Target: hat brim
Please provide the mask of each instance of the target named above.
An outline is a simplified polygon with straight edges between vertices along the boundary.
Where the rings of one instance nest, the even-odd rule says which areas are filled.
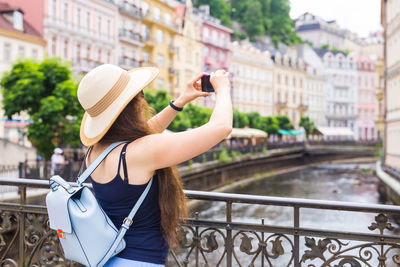
[[[130,77],[130,81],[120,95],[114,100],[110,106],[105,109],[102,113],[95,117],[91,117],[86,111],[83,117],[80,129],[80,138],[82,143],[86,146],[90,146],[96,144],[106,133],[119,115],[126,106],[135,96],[155,79],[160,71],[156,68],[150,67],[144,67],[127,71]]]

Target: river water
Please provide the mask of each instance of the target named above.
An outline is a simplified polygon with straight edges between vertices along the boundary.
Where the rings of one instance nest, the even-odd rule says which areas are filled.
[[[364,164],[336,164],[322,165],[285,174],[277,175],[263,179],[258,179],[247,185],[236,188],[233,193],[294,198],[301,198],[366,203],[380,203],[378,188],[379,181],[374,172],[375,168],[374,162]],[[372,233],[368,228],[374,220],[375,214],[354,212],[308,209],[300,209],[300,227],[338,231],[346,231]],[[272,206],[237,204],[233,204],[233,222],[260,223],[263,218],[265,224],[277,226],[293,226],[293,208]],[[225,221],[225,203],[217,202],[208,202],[192,210],[199,212],[199,218]],[[246,255],[237,248],[242,244],[239,237],[235,241],[235,250],[243,266],[248,266],[253,256]],[[285,249],[284,255],[271,262],[272,266],[285,266],[290,261],[291,253],[290,249]],[[217,261],[223,251],[221,246],[210,257],[206,255],[212,267]],[[307,249],[304,244],[306,239],[300,237],[300,258]],[[257,237],[253,234],[251,244],[254,250],[257,246]],[[289,242],[283,240],[281,245],[290,247]],[[260,260],[256,260],[255,266],[260,266]],[[319,266],[321,261],[316,260],[315,265]],[[351,241],[349,246],[358,244]],[[217,238],[217,242],[222,242],[222,238]],[[306,261],[304,266],[312,263]],[[186,253],[178,253],[182,256]],[[326,253],[326,257],[332,256]],[[371,261],[375,266],[375,260]],[[265,266],[269,266],[266,262]]]

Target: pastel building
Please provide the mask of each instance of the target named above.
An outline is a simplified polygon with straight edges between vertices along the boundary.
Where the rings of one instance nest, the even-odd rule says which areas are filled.
[[[308,44],[304,43],[292,47],[293,54],[304,61],[304,66],[306,73],[306,104],[308,108],[305,116],[309,116],[316,126],[326,126],[326,100],[325,96],[326,94],[327,82],[325,76],[325,70],[324,65],[322,60],[314,50]]]
[[[385,29],[385,40],[386,52],[385,56],[386,88],[386,99],[385,138],[385,164],[389,167],[400,170],[400,99],[400,34],[400,1],[396,0],[382,0],[383,11],[383,16],[382,23]]]
[[[13,63],[20,59],[22,60],[28,58],[39,59],[37,60],[43,59],[46,42],[41,38],[40,34],[25,18],[24,10],[18,6],[10,5],[6,3],[0,3],[0,76],[2,76],[5,71],[9,71]],[[29,144],[23,135],[25,127],[27,123],[27,116],[22,115],[13,117],[11,121],[4,117],[4,111],[2,107],[2,96],[0,92],[0,138],[4,138],[17,143],[25,144]]]
[[[355,138],[357,111],[357,63],[353,54],[347,55],[339,52],[321,49],[315,49],[316,53],[321,57],[324,63],[325,74],[328,84],[327,83],[326,100],[326,114],[327,126],[332,127],[345,127],[352,131],[354,139]]]
[[[375,61],[370,58],[366,56],[361,56],[357,58],[357,113],[358,115],[356,120],[355,133],[357,140],[374,140],[377,138],[377,134],[375,124],[375,105],[376,107],[375,98],[376,79],[375,68]]]
[[[250,43],[241,44],[237,42],[233,42],[230,46],[231,52],[231,66],[230,71],[232,75],[232,93],[233,107],[242,112],[257,112],[263,116],[269,116],[273,115],[273,73],[274,67],[268,51],[261,52],[263,51],[253,47]]]
[[[275,64],[274,75],[273,93],[274,97],[274,115],[287,115],[295,127],[297,127],[301,117],[306,115],[308,108],[307,101],[306,78],[306,73],[304,69],[304,64],[303,60],[299,59],[294,56],[290,56],[286,54],[281,54],[281,52],[277,52],[271,57]]]
[[[142,60],[144,66],[155,66],[159,68],[160,72],[157,78],[150,85],[150,87],[158,89],[166,89],[170,94],[174,95],[174,85],[176,72],[175,69],[175,59],[177,51],[177,47],[175,41],[175,37],[178,32],[178,27],[175,22],[174,16],[175,8],[166,1],[158,0],[142,0],[140,4],[143,13],[142,28],[141,32],[144,39],[144,45],[142,49]]]
[[[194,15],[192,0],[187,0],[185,5],[182,4],[175,8],[175,15],[177,19],[178,33],[175,37],[175,42],[177,46],[177,51],[175,59],[176,82],[175,83],[175,97],[186,88],[186,83],[202,71],[203,47],[200,34],[201,30],[201,20]]]
[[[198,16],[201,20],[201,39],[203,46],[203,71],[208,72],[212,72],[218,69],[222,69],[229,70],[230,66],[230,53],[229,49],[230,39],[230,34],[234,31],[222,25],[219,19],[210,16],[209,7],[210,6],[204,5],[194,10],[196,16]],[[206,106],[213,106],[214,100],[214,96],[205,98],[203,104]]]
[[[34,1],[18,0],[2,0],[2,1],[16,4],[26,11],[27,15],[27,20],[43,37],[47,41],[46,52],[49,57],[58,56],[71,62],[74,73],[78,74],[87,72],[96,66],[103,63],[110,63],[117,64],[117,57],[115,48],[117,47],[118,39],[117,28],[118,8],[113,1],[89,0],[84,1],[76,0],[38,0]]]
[[[118,14],[119,12],[118,21],[118,44],[117,48],[118,64],[123,68],[128,70],[134,68],[141,67],[141,49],[144,45],[143,41],[143,37],[141,33],[141,20],[143,17],[142,12],[140,6],[140,2],[137,0],[118,0],[115,2],[118,7]]]

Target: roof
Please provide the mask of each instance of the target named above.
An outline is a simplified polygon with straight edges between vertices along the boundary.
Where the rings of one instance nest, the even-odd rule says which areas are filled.
[[[252,128],[233,128],[231,133],[230,134],[226,139],[237,138],[254,138],[252,137],[260,138],[264,138],[268,136],[269,135],[265,132],[261,130]]]
[[[6,19],[3,14],[6,13],[12,12],[15,10],[17,10],[23,13],[22,9],[21,9],[17,7],[11,7],[9,4],[5,3],[0,3],[0,29],[8,30],[9,31],[21,33],[30,35],[41,38],[41,36],[24,18],[23,23],[23,31],[18,30],[14,28],[13,23]]]
[[[345,127],[318,127],[317,130],[325,136],[354,136],[354,132],[350,129]]]
[[[336,55],[340,53],[344,55],[345,57],[346,55],[341,51],[337,51],[326,49],[318,48],[314,48],[314,50],[319,57],[323,58],[324,55],[328,52],[333,53],[331,54]]]
[[[321,25],[318,23],[315,23],[311,24],[305,24],[298,26],[296,30],[297,32],[306,31],[317,29],[321,29]]]

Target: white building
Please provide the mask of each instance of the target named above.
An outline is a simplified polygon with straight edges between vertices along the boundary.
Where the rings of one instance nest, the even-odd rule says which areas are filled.
[[[338,24],[334,21],[326,21],[320,17],[307,12],[298,17],[295,21],[295,26],[297,34],[304,40],[311,42],[314,48],[320,48],[324,45],[329,45],[329,48],[337,48],[343,50],[347,50],[355,52],[359,52],[361,48],[357,35],[345,29],[341,29]]]
[[[291,48],[292,52],[296,54],[297,57],[303,60],[306,72],[306,103],[308,107],[306,114],[314,122],[316,126],[326,126],[325,107],[326,103],[325,95],[326,95],[327,82],[326,82],[324,65],[322,60],[308,44],[300,44]]]
[[[233,107],[243,112],[257,112],[264,116],[271,116],[273,112],[273,64],[268,51],[262,52],[248,43],[239,44],[238,41],[230,44],[231,54],[231,67],[230,71],[233,76],[232,82],[233,94]]]
[[[141,8],[138,0],[133,0],[129,1],[125,0],[117,0],[116,3],[118,7],[119,12],[118,25],[118,32],[119,40],[117,49],[118,63],[121,67],[128,70],[134,68],[140,67],[141,63],[140,49],[144,46],[143,41],[143,37],[141,33],[141,20],[143,17]]]
[[[12,7],[5,3],[0,3],[0,75],[2,76],[4,72],[10,70],[13,63],[20,59],[30,58],[37,59],[43,59],[44,49],[46,42],[42,39],[40,35],[28,22],[24,20],[24,14],[21,8],[16,7]],[[5,138],[18,143],[25,143],[23,135],[24,127],[26,124],[26,117],[22,116],[13,118],[13,120],[7,120],[4,116],[4,112],[1,106],[2,97],[0,93],[0,138]]]
[[[350,129],[355,134],[355,123],[357,116],[356,112],[357,90],[357,66],[355,57],[351,54],[347,56],[340,52],[336,52],[322,49],[314,49],[324,62],[325,74],[327,79],[326,108],[326,112],[327,126],[332,127],[345,127]]]

